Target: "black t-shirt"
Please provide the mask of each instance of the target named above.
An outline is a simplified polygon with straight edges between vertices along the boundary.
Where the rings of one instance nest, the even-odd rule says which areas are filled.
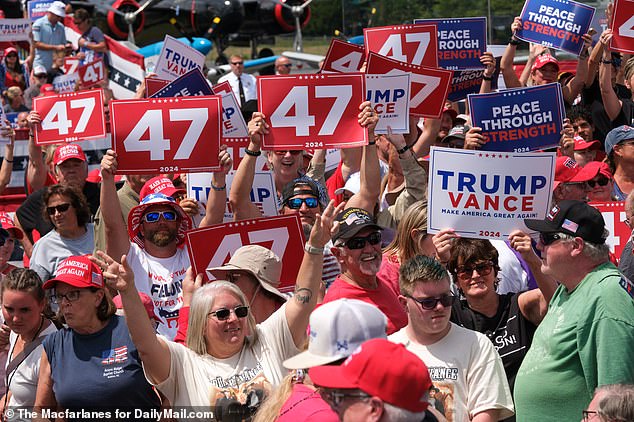
[[[594,139],[601,141],[603,143],[607,134],[614,126],[605,111],[599,85],[598,78],[595,78],[595,80],[591,86],[583,90],[582,93],[583,102],[590,110],[594,126]],[[618,84],[615,85],[614,90],[620,100],[630,99],[631,93],[625,86]]]
[[[47,187],[44,187],[28,195],[24,203],[16,210],[16,214],[23,229],[32,242],[32,232],[35,228],[42,237],[54,228],[48,220],[44,220],[42,214],[44,205],[43,202],[43,195]],[[100,195],[100,189],[98,184],[90,182],[86,182],[83,189],[83,192],[90,208],[91,216],[94,216],[99,207]]]
[[[630,99],[622,99],[622,108],[619,114],[616,119],[612,123],[612,128],[618,127],[622,125],[634,126],[634,102]]]

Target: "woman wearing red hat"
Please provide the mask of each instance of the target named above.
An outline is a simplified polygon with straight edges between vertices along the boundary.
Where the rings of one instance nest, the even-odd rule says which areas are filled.
[[[4,78],[3,82],[6,89],[13,86],[20,87],[24,91],[29,85],[28,70],[26,66],[20,62],[17,49],[13,47],[9,47],[4,50],[4,57],[0,65],[4,74]]]
[[[9,261],[13,253],[15,246],[15,242],[21,240],[23,237],[23,232],[13,224],[13,221],[10,215],[5,212],[0,212],[0,274],[7,275],[12,270],[16,268],[16,267],[9,263]]]

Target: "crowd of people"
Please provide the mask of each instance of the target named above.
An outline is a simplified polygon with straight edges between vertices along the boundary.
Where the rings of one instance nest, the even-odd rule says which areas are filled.
[[[203,207],[185,190],[186,174],[120,174],[118,153],[109,148],[102,156],[99,174],[89,176],[86,155],[80,144],[60,144],[43,150],[32,137],[41,127],[42,116],[30,107],[37,95],[56,95],[50,83],[61,71],[59,58],[72,53],[85,62],[107,57],[103,35],[91,22],[90,13],[55,0],[46,15],[34,23],[31,55],[22,63],[14,46],[6,47],[0,70],[5,112],[23,112],[19,125],[29,130],[26,199],[13,214],[0,213],[0,263],[3,324],[0,328],[0,365],[4,390],[0,410],[8,421],[32,419],[19,409],[33,409],[37,418],[96,419],[98,414],[113,420],[155,419],[158,414],[189,420],[180,410],[204,412],[196,418],[223,421],[534,421],[538,420],[634,422],[634,273],[633,238],[628,241],[620,257],[610,253],[608,224],[589,201],[622,202],[628,226],[634,227],[634,59],[609,50],[610,28],[594,40],[586,33],[574,74],[561,74],[559,61],[550,49],[532,44],[524,71],[519,77],[513,67],[520,17],[511,24],[513,33],[498,69],[508,88],[560,82],[566,107],[566,119],[558,148],[550,211],[544,219],[524,219],[525,227],[540,235],[534,239],[518,227],[506,240],[472,239],[450,227],[428,233],[428,157],[431,146],[477,150],[488,142],[481,128],[472,126],[468,111],[448,101],[439,119],[410,117],[409,134],[374,134],[380,116],[369,101],[359,104],[358,124],[369,133],[367,146],[341,149],[339,165],[326,172],[326,150],[262,150],[262,137],[275,129],[267,115],[257,111],[256,78],[245,73],[243,56],[230,57],[231,72],[226,77],[248,121],[249,141],[227,192],[227,177],[236,159],[223,144],[218,153],[220,169],[212,174],[203,221],[193,222]],[[262,152],[272,177],[280,215],[298,215],[306,241],[292,294],[280,291],[284,261],[270,249],[255,243],[230,251],[227,263],[206,269],[215,282],[192,268],[185,234],[190,230],[222,223],[228,206],[236,221],[265,217],[250,196]],[[9,139],[0,169],[0,191],[11,177],[15,131],[6,126],[1,134]],[[497,61],[487,52],[480,59],[484,67],[481,93],[490,92]],[[75,52],[64,36],[63,19],[69,14],[82,34]],[[278,57],[274,66],[277,75],[288,75],[294,66],[287,57]],[[10,259],[16,249],[23,251],[23,269]],[[143,84],[136,95],[145,97]]]

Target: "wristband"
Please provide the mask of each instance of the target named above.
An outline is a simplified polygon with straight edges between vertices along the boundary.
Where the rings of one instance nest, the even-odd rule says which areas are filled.
[[[246,154],[251,156],[256,157],[260,156],[262,152],[260,151],[253,151],[247,148],[245,148],[245,152]]]
[[[515,39],[511,37],[508,42],[508,44],[515,46],[516,46],[520,45],[520,41]]]
[[[12,163],[15,161],[4,158],[4,161],[11,163]]]
[[[603,64],[609,65],[613,64],[613,61],[611,60],[606,60],[602,59],[600,63]]]
[[[212,181],[210,184],[213,190],[216,191],[222,191],[226,190],[226,183],[222,186],[215,186]]]
[[[406,144],[404,147],[398,150],[397,151],[398,154],[401,155],[408,151],[410,148],[410,146]]]
[[[311,245],[307,242],[306,243],[304,247],[305,252],[306,252],[313,255],[323,255],[324,251],[324,248],[318,248]]]
[[[368,144],[368,146],[373,145],[377,144],[376,143],[376,141],[369,141]]]
[[[492,81],[493,78],[492,77],[488,77],[483,75],[482,79],[485,81]]]

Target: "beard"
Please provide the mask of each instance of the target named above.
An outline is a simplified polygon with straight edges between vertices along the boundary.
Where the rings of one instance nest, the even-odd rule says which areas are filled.
[[[310,234],[312,230],[313,225],[311,225],[307,223],[302,223],[302,228],[307,242],[310,237]]]
[[[176,240],[177,236],[177,230],[158,230],[152,231],[146,237],[148,241],[156,246],[160,247],[164,247],[168,245],[172,242]]]

